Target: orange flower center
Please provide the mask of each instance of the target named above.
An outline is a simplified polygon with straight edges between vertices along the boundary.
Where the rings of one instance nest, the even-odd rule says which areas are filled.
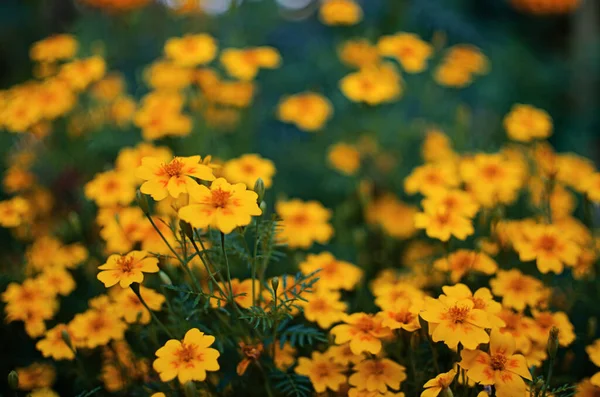
[[[480,298],[472,298],[472,300],[474,304],[474,308],[477,309],[483,309],[487,306],[484,300]]]
[[[175,177],[180,176],[183,168],[183,162],[176,158],[167,164],[162,164],[162,170],[171,177]]]
[[[438,212],[436,215],[437,222],[441,225],[448,225],[450,222],[450,212],[448,211],[440,211],[442,212]]]
[[[501,371],[505,369],[505,367],[507,360],[506,356],[502,354],[496,354],[491,356],[490,363],[491,368],[496,371]]]
[[[516,278],[512,280],[511,280],[509,284],[510,288],[514,291],[517,292],[521,292],[526,290],[526,281],[522,278]]]
[[[319,363],[315,365],[314,372],[317,378],[323,378],[328,377],[330,373],[330,369],[328,364],[326,363]]]
[[[298,214],[293,216],[289,219],[290,223],[292,223],[299,226],[307,224],[309,219],[305,214]]]
[[[431,173],[426,174],[424,178],[425,182],[432,184],[440,184],[442,181],[439,175],[436,173],[431,172]]]
[[[456,270],[463,270],[470,269],[474,264],[475,260],[475,256],[470,254],[465,254],[467,255],[461,255],[455,258],[455,259],[452,264],[452,268]]]
[[[372,319],[369,317],[361,317],[355,325],[356,328],[363,332],[367,332],[372,330],[374,327]]]
[[[242,167],[242,171],[247,174],[251,174],[255,173],[256,170],[254,165],[252,164],[244,164]]]
[[[212,203],[215,208],[224,208],[226,207],[228,202],[231,195],[231,192],[227,191],[223,191],[221,188],[214,190],[210,193],[212,193]]]
[[[379,361],[374,361],[370,373],[371,371],[371,375],[381,376],[382,375],[385,373],[385,364]]]
[[[312,299],[310,302],[312,310],[313,309],[318,311],[322,311],[326,309],[328,307],[327,303],[324,299],[318,298],[316,299]]]
[[[201,359],[201,355],[198,355],[196,351],[196,345],[188,345],[184,343],[182,343],[181,348],[176,353],[177,358],[182,362],[188,363],[194,360]]]
[[[457,323],[464,323],[467,318],[470,311],[471,310],[467,307],[461,306],[454,306],[450,308],[449,307],[448,313],[450,318],[452,322]]]
[[[328,263],[321,268],[321,274],[323,274],[328,276],[332,276],[337,274],[338,266],[337,267],[337,262],[333,261]]]
[[[494,179],[500,176],[501,172],[501,170],[499,166],[495,164],[490,164],[483,167],[482,172],[483,176],[488,179]]]
[[[407,311],[403,311],[405,312],[395,312],[393,316],[396,321],[400,323],[407,324],[411,322],[413,320],[414,316],[413,314]]]
[[[117,264],[122,272],[125,273],[129,273],[132,271],[133,267],[133,257],[128,256],[124,256],[117,259]]]
[[[536,317],[536,321],[538,325],[542,328],[546,329],[549,328],[554,325],[554,320],[551,315],[546,313],[543,313]]]
[[[551,252],[555,249],[556,245],[557,242],[555,237],[550,235],[543,235],[537,242],[537,247],[542,250],[547,252]]]
[[[97,332],[100,332],[105,326],[105,321],[103,317],[104,316],[97,316],[91,321],[90,322],[89,326],[93,331]]]

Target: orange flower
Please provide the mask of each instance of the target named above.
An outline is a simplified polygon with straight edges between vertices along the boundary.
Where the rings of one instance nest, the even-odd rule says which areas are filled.
[[[405,367],[389,359],[385,358],[377,359],[367,359],[355,365],[354,368],[355,373],[349,377],[349,384],[356,387],[360,390],[377,391],[384,393],[388,392],[388,387],[394,390],[400,389],[400,385],[407,377]]]
[[[353,25],[357,23],[362,19],[363,13],[361,7],[353,0],[327,0],[322,2],[319,12],[319,18],[324,24],[331,25]]]
[[[0,226],[5,227],[16,227],[22,224],[27,214],[29,213],[30,209],[29,203],[21,197],[18,196],[8,200],[0,201]]]
[[[159,271],[158,262],[157,258],[148,256],[147,252],[141,251],[132,251],[125,255],[121,255],[115,254],[110,256],[105,264],[101,265],[98,269],[103,270],[96,276],[107,288],[119,283],[122,288],[128,288],[133,282],[141,283],[144,277],[142,273],[155,273]]]
[[[549,115],[545,111],[529,105],[514,104],[509,114],[504,117],[504,127],[510,139],[523,142],[529,142],[535,139],[544,139],[549,137],[552,132],[552,120]]]
[[[495,273],[498,267],[497,263],[487,255],[481,252],[472,251],[464,249],[461,249],[454,252],[447,257],[436,260],[433,265],[437,270],[450,272],[450,279],[453,283],[457,283],[465,276],[472,271],[480,272],[490,276]]]
[[[433,47],[428,43],[424,41],[416,34],[402,32],[391,36],[384,36],[380,38],[377,46],[381,55],[395,58],[402,66],[407,73],[416,73],[421,72],[427,68],[427,61],[433,53]]]
[[[185,67],[194,66],[211,62],[215,57],[218,49],[216,40],[210,35],[202,33],[202,34],[187,35],[181,38],[171,38],[165,43],[164,50],[166,56],[177,64]]]
[[[341,365],[335,363],[328,355],[314,351],[310,359],[305,357],[298,358],[298,364],[295,369],[296,373],[307,376],[310,380],[314,388],[317,393],[322,393],[329,389],[333,391],[338,391],[341,385],[346,382],[346,377],[343,373],[344,369]]]
[[[436,238],[442,241],[448,241],[453,235],[460,240],[465,240],[466,237],[474,233],[472,222],[468,219],[455,212],[440,208],[415,214],[415,226],[420,229],[425,229],[427,235],[432,238]]]
[[[318,286],[321,289],[339,290],[337,289],[353,290],[362,277],[363,271],[356,266],[348,262],[336,259],[330,252],[323,252],[319,254],[311,254],[307,255],[306,260],[299,264],[299,269],[302,273],[307,275],[319,270],[315,277],[319,279]]]
[[[513,308],[519,311],[523,311],[527,305],[535,307],[543,295],[542,289],[543,285],[540,281],[530,276],[524,274],[515,268],[507,271],[499,270],[495,278],[489,281],[492,291],[495,295],[503,297],[502,304],[506,307]]]
[[[283,226],[282,230],[277,237],[291,248],[309,248],[315,241],[323,244],[329,241],[335,231],[328,222],[331,217],[331,211],[325,208],[318,201],[312,201],[304,202],[298,199],[293,199],[288,201],[278,201],[275,206],[277,214],[281,217]]]
[[[338,143],[331,146],[328,151],[328,161],[333,168],[347,175],[354,175],[360,166],[360,153],[355,146],[344,143]]]
[[[515,342],[511,335],[501,333],[498,329],[491,332],[489,353],[478,350],[474,352],[462,352],[463,361],[459,364],[467,371],[467,376],[474,381],[482,385],[494,385],[499,397],[519,395],[525,395],[526,391],[526,385],[522,378],[532,381],[531,375],[529,371],[524,356],[517,354],[513,354],[515,350]]]
[[[421,397],[436,397],[444,390],[450,387],[456,375],[456,370],[453,369],[448,372],[437,375],[435,378],[431,379],[424,384],[423,387],[425,390],[421,393]]]
[[[140,189],[141,193],[150,194],[155,200],[159,201],[165,198],[169,195],[175,199],[182,193],[188,193],[190,188],[197,187],[198,183],[192,178],[196,178],[207,181],[212,181],[215,179],[211,167],[201,162],[201,156],[192,156],[190,157],[175,157],[168,163],[164,163],[160,159],[151,157],[146,157],[142,159],[141,166],[137,168],[136,176],[145,180]]]
[[[187,206],[183,207],[179,210],[179,217],[196,228],[214,227],[226,234],[230,233],[238,226],[247,226],[252,220],[252,216],[257,216],[263,214],[257,203],[257,194],[252,191],[246,190],[246,185],[239,183],[234,185],[230,184],[223,178],[219,178],[212,182],[210,189],[203,185],[193,184],[189,189],[191,203]]]
[[[382,344],[381,339],[391,336],[392,334],[390,329],[383,326],[381,318],[364,313],[355,313],[345,316],[343,320],[345,324],[338,325],[332,328],[330,332],[335,338],[335,343],[339,345],[350,341],[350,347],[353,353],[358,355],[365,351],[374,354],[378,354],[382,348]]]
[[[347,306],[344,302],[340,301],[341,295],[338,291],[331,291],[320,287],[306,297],[307,301],[299,301],[298,305],[303,308],[303,312],[305,317],[308,321],[315,322],[323,329],[328,329],[333,324],[342,320],[344,316]]]
[[[277,113],[278,119],[284,122],[295,124],[299,129],[310,132],[314,132],[321,129],[332,115],[333,111],[333,107],[327,98],[319,94],[311,92],[305,92],[282,98],[278,106]]]

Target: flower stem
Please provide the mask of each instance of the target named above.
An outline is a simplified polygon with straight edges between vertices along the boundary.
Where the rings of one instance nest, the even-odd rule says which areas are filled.
[[[175,339],[175,338],[169,330],[155,314],[149,307],[145,301],[142,297],[139,290],[139,284],[131,284],[130,287],[131,289],[138,298],[142,304],[148,311],[155,322],[157,322],[162,329],[171,339]]]
[[[223,297],[226,297],[227,294],[224,292],[220,285],[215,278],[213,273],[207,262],[203,257],[195,241],[190,237],[190,240],[198,256],[202,262],[211,280],[216,286]]]

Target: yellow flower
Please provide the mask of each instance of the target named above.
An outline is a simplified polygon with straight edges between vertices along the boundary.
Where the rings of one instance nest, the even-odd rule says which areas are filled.
[[[413,236],[417,231],[414,221],[414,216],[419,210],[415,207],[398,200],[393,194],[389,193],[381,196],[372,201],[370,201],[365,211],[365,216],[368,223],[380,225],[383,230],[390,236],[401,239],[407,239]]]
[[[88,58],[75,60],[62,66],[58,75],[58,78],[68,83],[73,90],[80,91],[86,88],[93,82],[100,80],[105,75],[106,69],[106,64],[104,59],[98,56],[93,56]]]
[[[574,328],[567,315],[563,312],[558,312],[554,313],[536,310],[532,310],[534,321],[532,327],[529,328],[529,337],[535,342],[542,344],[547,343],[551,327],[555,327],[559,329],[558,339],[560,346],[567,347],[576,339]]]
[[[354,25],[361,21],[363,14],[361,7],[353,0],[327,0],[323,1],[319,10],[319,17],[322,22],[327,25]]]
[[[215,336],[206,335],[195,327],[187,331],[182,341],[172,339],[167,341],[165,345],[156,351],[157,358],[153,363],[153,367],[159,374],[160,378],[163,382],[167,382],[177,377],[180,383],[184,384],[189,381],[204,381],[207,375],[207,371],[218,371],[220,367],[217,360],[220,355],[219,351],[209,347],[215,342]]]
[[[480,272],[490,276],[495,273],[498,267],[497,263],[487,255],[483,253],[464,249],[459,249],[451,254],[446,258],[442,258],[435,261],[433,265],[437,270],[450,272],[450,280],[454,283],[458,283],[461,279],[472,271]]]
[[[466,298],[459,299],[442,295],[439,299],[435,299],[427,297],[425,301],[424,310],[419,314],[423,319],[429,323],[429,332],[434,342],[443,341],[450,349],[455,349],[460,342],[465,349],[475,349],[481,343],[488,343],[489,337],[484,328],[491,328],[487,313],[480,309],[476,309],[473,300]]]
[[[323,252],[319,254],[309,254],[303,262],[299,264],[299,269],[303,274],[307,275],[317,271],[315,277],[319,279],[318,286],[320,289],[339,290],[337,289],[353,290],[356,286],[362,277],[363,271],[356,266],[348,262],[336,259],[330,252]]]
[[[0,201],[0,226],[9,228],[10,227],[17,227],[23,223],[30,211],[30,207],[28,201],[21,197],[18,196],[8,200]]]
[[[246,310],[251,307],[253,302],[252,295],[252,291],[254,290],[256,296],[258,296],[259,288],[259,284],[258,280],[254,280],[254,288],[252,287],[253,281],[252,279],[248,279],[241,281],[235,278],[231,280],[231,290],[233,294],[235,303]],[[219,283],[221,288],[227,294],[223,296],[219,290],[213,291],[214,295],[222,300],[215,299],[211,299],[211,306],[215,308],[219,307],[223,307],[226,303],[229,292],[229,283]]]
[[[181,66],[187,67],[191,67],[211,62],[215,57],[218,49],[216,40],[208,34],[203,33],[201,34],[187,35],[181,38],[170,38],[165,44],[164,49],[165,55],[175,63]]]
[[[420,229],[424,229],[429,237],[438,239],[442,241],[448,241],[452,235],[461,240],[465,240],[466,237],[474,233],[472,222],[468,219],[455,212],[440,208],[442,209],[433,209],[415,214],[415,226]]]
[[[427,61],[433,53],[433,47],[428,43],[424,41],[416,34],[402,32],[391,36],[384,36],[380,38],[377,46],[380,54],[387,57],[393,57],[399,62],[407,73],[416,73],[421,72],[427,68]]]
[[[303,308],[304,317],[309,321],[317,323],[320,328],[327,329],[333,324],[342,320],[344,316],[347,306],[344,302],[340,301],[341,295],[338,291],[332,291],[324,288],[318,283],[319,287],[306,297],[307,301],[299,301],[299,306]]]
[[[387,358],[376,358],[362,361],[354,366],[355,373],[349,377],[349,384],[356,387],[360,390],[377,391],[381,393],[387,393],[388,387],[394,390],[399,390],[401,384],[407,377],[405,371],[405,367]]]
[[[292,248],[301,248],[308,249],[315,241],[323,244],[327,243],[335,231],[328,222],[331,217],[331,211],[325,208],[318,201],[312,201],[304,202],[297,199],[293,199],[288,201],[278,201],[276,204],[276,212],[282,220],[282,224],[283,228],[277,238]]]
[[[223,178],[218,178],[212,182],[210,188],[203,185],[195,184],[189,188],[190,204],[179,209],[179,217],[196,228],[214,227],[226,234],[230,233],[238,226],[245,226],[251,223],[253,216],[261,216],[262,212],[257,203],[258,195],[254,192],[246,189],[246,185],[240,183],[231,185]]]
[[[449,163],[453,161],[457,158],[457,154],[454,150],[449,137],[442,131],[435,129],[429,129],[427,132],[421,148],[421,153],[425,162],[437,163],[441,162],[444,163],[448,162]]]
[[[354,175],[359,168],[361,163],[361,157],[360,152],[352,145],[340,142],[331,146],[328,151],[328,160],[333,168],[347,175]]]
[[[42,389],[37,389],[28,394],[28,397],[60,397],[58,393],[49,388],[40,388]]]
[[[36,42],[31,46],[29,54],[31,59],[38,62],[52,62],[69,59],[74,57],[78,48],[78,42],[74,36],[67,34],[56,34]]]
[[[175,91],[160,90],[152,92],[146,95],[142,101],[142,105],[137,111],[134,116],[134,124],[142,129],[142,137],[146,140],[152,140],[161,138],[165,136],[183,136],[187,135],[191,132],[192,124],[192,120],[181,112],[184,101],[182,95]]]
[[[101,226],[100,235],[106,242],[106,250],[110,253],[125,253],[133,249],[135,243],[141,239],[144,227],[148,222],[142,211],[139,207],[129,207],[121,209],[109,208],[99,211],[97,217],[97,223]]]
[[[67,296],[76,288],[76,284],[70,272],[61,267],[53,267],[47,268],[37,277],[42,283],[51,293]]]
[[[339,345],[350,342],[350,348],[354,354],[359,355],[364,352],[374,354],[378,354],[382,348],[382,344],[381,339],[392,336],[392,331],[381,323],[384,321],[379,317],[364,313],[354,313],[349,315],[345,315],[343,319],[344,323],[333,327],[330,332],[335,338],[335,343]]]
[[[146,142],[142,142],[133,147],[126,147],[121,149],[115,161],[115,169],[121,173],[129,175],[133,177],[137,171],[137,170],[142,164],[142,159],[145,157],[150,157],[155,158],[162,162],[167,163],[173,158],[172,152],[168,147],[160,146],[158,147]]]
[[[133,324],[133,323],[148,324],[151,319],[150,313],[141,302],[136,294],[131,289],[113,289],[114,293],[114,306],[116,314],[124,319],[126,323]],[[139,292],[145,302],[152,311],[159,311],[165,301],[165,297],[151,289],[140,286]]]
[[[593,343],[587,346],[586,346],[585,350],[588,355],[590,359],[594,364],[595,365],[600,367],[600,339],[596,339]]]
[[[10,193],[16,193],[27,189],[31,187],[36,181],[35,175],[29,171],[19,166],[12,166],[6,170],[3,180],[3,184],[5,192]]]
[[[407,299],[405,300],[399,299],[389,305],[384,305],[384,310],[377,315],[383,319],[382,325],[391,329],[392,330],[403,329],[409,332],[412,332],[420,328],[419,319],[419,315],[422,305],[422,301],[418,301],[418,303],[414,303]]]
[[[167,61],[157,61],[150,65],[144,72],[144,76],[150,87],[157,90],[180,90],[191,84],[193,75],[193,71],[189,68]]]
[[[341,365],[335,363],[328,355],[313,351],[311,358],[302,357],[298,358],[298,364],[294,370],[298,374],[307,376],[310,380],[314,388],[317,393],[322,393],[329,389],[335,392],[339,390],[342,384],[346,382],[346,377],[343,373],[344,369]]]
[[[113,309],[109,307],[104,310],[92,309],[80,314],[77,314],[68,325],[76,345],[92,349],[96,347],[106,345],[112,340],[120,340],[124,338],[124,333],[128,326],[116,316]]]
[[[73,360],[75,357],[73,350],[67,345],[63,337],[65,331],[70,338],[70,333],[68,327],[64,324],[59,324],[46,332],[43,339],[39,340],[36,344],[36,348],[41,352],[44,357],[50,357],[55,360]]]
[[[435,378],[431,379],[424,384],[423,387],[425,390],[421,393],[421,397],[436,397],[444,390],[450,387],[456,375],[456,370],[453,369],[447,372],[437,375]]]
[[[349,40],[343,43],[338,52],[340,60],[345,64],[351,67],[360,68],[371,66],[378,64],[380,61],[379,53],[376,46],[372,45],[367,39],[357,39],[355,40]]]
[[[553,272],[558,274],[562,273],[565,264],[570,266],[574,266],[578,259],[581,249],[577,244],[569,239],[562,230],[553,225],[536,225],[524,229],[525,239],[515,241],[514,245],[519,255],[521,261],[530,261],[535,259],[539,271],[543,273]]]
[[[487,73],[489,69],[489,62],[486,56],[481,53],[479,49],[471,45],[459,44],[448,49],[443,60],[434,73],[435,80],[441,85],[458,88],[464,87],[470,84],[473,79],[473,75],[477,74],[481,75]]]
[[[206,164],[201,162],[201,156],[192,156],[190,157],[176,157],[167,163],[161,161],[161,159],[153,157],[143,157],[141,166],[137,168],[136,175],[139,178],[145,180],[140,189],[141,192],[152,196],[154,200],[159,201],[164,199],[169,195],[176,199],[181,193],[189,193],[191,189],[195,189],[199,186],[194,178],[207,181],[213,181],[215,178],[211,168]]]
[[[574,154],[568,153],[555,156],[548,172],[550,177],[554,177],[559,181],[568,186],[572,187],[579,192],[585,192],[590,178],[596,171],[594,164],[590,160]]]
[[[16,368],[16,373],[17,371],[19,381],[18,386],[20,390],[29,390],[41,388],[51,387],[54,383],[56,376],[56,371],[52,365],[41,363],[34,363],[26,367]]]
[[[135,197],[135,191],[134,180],[127,174],[112,170],[96,174],[93,179],[84,186],[84,191],[87,198],[94,201],[100,207],[106,207],[119,205],[127,205],[132,202]]]
[[[284,122],[295,124],[299,129],[310,132],[314,132],[321,129],[332,115],[333,111],[333,107],[327,98],[319,94],[311,92],[305,92],[282,98],[279,103],[277,111],[278,119]]]
[[[357,355],[353,353],[350,347],[350,343],[346,343],[338,346],[334,345],[330,346],[325,353],[328,356],[336,363],[341,365],[347,367],[351,365],[358,364],[366,358],[366,354],[361,354]]]
[[[296,362],[296,358],[295,358],[297,350],[288,342],[284,343],[282,347],[278,340],[275,345],[275,359],[274,359],[276,367],[282,371],[285,371],[291,367]]]
[[[600,386],[597,385],[598,381],[600,381],[600,376],[595,384],[592,380],[595,378],[598,373],[591,378],[593,379],[586,378],[578,383],[575,395],[577,397],[592,397],[596,396],[600,394]]]
[[[509,113],[504,117],[504,127],[510,139],[522,142],[529,142],[535,139],[546,139],[552,134],[552,120],[547,112],[529,105],[515,104]]]
[[[491,328],[505,327],[504,321],[497,316],[502,310],[501,304],[493,300],[492,294],[488,288],[483,287],[476,290],[474,294],[471,291],[465,284],[456,284],[452,286],[443,286],[442,289],[445,295],[441,295],[439,299],[446,299],[446,297],[454,298],[459,300],[464,299],[468,299],[472,301],[475,309],[483,310],[486,314]]]
[[[593,173],[587,180],[585,184],[585,191],[589,199],[594,202],[599,203],[600,201],[600,173]]]
[[[503,297],[502,304],[506,307],[515,309],[522,312],[526,306],[535,307],[543,295],[543,284],[538,280],[530,276],[524,274],[515,268],[507,271],[499,270],[494,279],[490,280],[490,285],[494,295]]]
[[[245,154],[237,158],[229,160],[223,165],[222,172],[227,181],[234,183],[244,183],[249,189],[253,189],[258,178],[262,179],[266,188],[272,187],[272,179],[275,173],[275,167],[272,161],[261,157],[257,154]]]
[[[257,47],[255,48],[238,49],[228,48],[223,50],[220,56],[220,60],[228,74],[237,79],[249,81],[255,78],[260,68],[274,69],[279,67],[281,63],[281,57],[278,51],[271,47]]]
[[[108,288],[118,283],[123,288],[128,288],[133,282],[141,283],[144,277],[143,273],[155,273],[159,271],[158,263],[158,259],[150,256],[144,251],[132,251],[125,255],[121,255],[115,254],[110,256],[105,264],[98,267],[102,271],[98,273],[97,278]]]
[[[404,179],[404,189],[406,193],[411,194],[421,193],[425,196],[429,196],[435,194],[439,194],[448,189],[458,187],[460,181],[456,171],[456,167],[449,163],[442,164],[427,164],[414,168],[409,176]]]
[[[463,351],[460,366],[467,370],[467,376],[472,380],[482,385],[494,385],[498,396],[501,397],[508,396],[525,395],[526,391],[526,385],[522,378],[532,381],[532,378],[524,357],[519,354],[513,354],[515,350],[515,342],[511,335],[502,333],[497,330],[492,330],[490,338],[490,344],[489,353],[478,350],[473,352],[467,351]]]
[[[41,116],[48,120],[52,120],[69,112],[74,106],[76,102],[76,98],[70,86],[60,79],[49,79],[39,85],[32,99],[34,106],[39,106],[41,110]]]
[[[349,99],[354,102],[364,102],[370,105],[375,105],[396,100],[401,96],[403,90],[401,77],[393,64],[385,62],[379,65],[374,65],[349,74],[340,80],[340,88],[343,94]]]

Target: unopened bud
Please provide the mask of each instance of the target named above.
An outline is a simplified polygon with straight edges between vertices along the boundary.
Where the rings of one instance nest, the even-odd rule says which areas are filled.
[[[273,289],[274,294],[276,295],[277,293],[278,288],[279,284],[279,279],[276,277],[275,277],[271,279],[271,285]]]
[[[441,394],[440,392],[440,397],[453,397],[453,393],[449,386],[446,388],[442,389]]]
[[[553,326],[550,330],[548,340],[547,350],[550,358],[553,359],[555,358],[558,350],[559,344],[559,330],[558,328]]]
[[[169,276],[165,272],[161,270],[160,272],[159,270],[159,276],[162,282],[167,285],[172,285],[172,282]]]
[[[8,383],[9,387],[13,390],[17,390],[18,388],[19,382],[19,378],[18,373],[14,370],[12,370],[8,375]]]
[[[257,203],[261,203],[263,201],[265,193],[265,186],[264,182],[262,178],[258,178],[255,183],[254,186],[254,192],[258,195],[257,202]]]
[[[147,215],[150,214],[150,208],[147,196],[144,194],[139,190],[137,190],[136,193],[136,201],[141,210]]]
[[[261,201],[259,206],[263,214],[264,214],[267,209],[267,205],[265,201]]]
[[[75,348],[72,343],[72,341],[70,335],[66,329],[63,329],[61,332],[61,337],[65,344],[74,352],[75,352]]]
[[[194,240],[194,231],[190,223],[180,220],[179,225],[181,230],[184,234],[186,236],[192,241]]]
[[[196,387],[193,381],[186,382],[183,388],[185,397],[196,397],[197,395],[196,391]]]

